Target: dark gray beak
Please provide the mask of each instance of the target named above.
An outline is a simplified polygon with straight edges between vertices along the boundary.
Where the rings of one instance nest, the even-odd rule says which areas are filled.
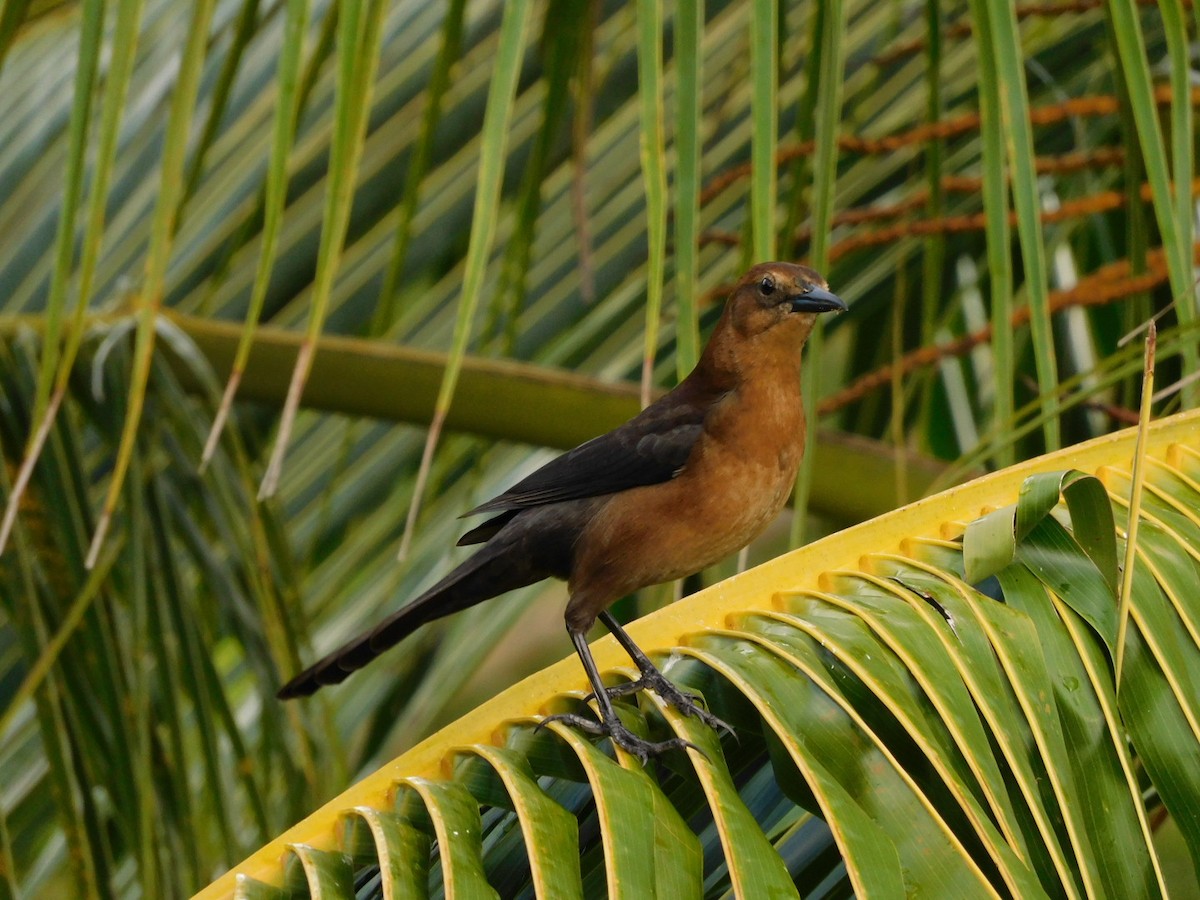
[[[812,287],[807,291],[789,298],[793,312],[803,312],[818,313],[830,311],[846,311],[848,308],[845,302],[828,290],[818,287]]]

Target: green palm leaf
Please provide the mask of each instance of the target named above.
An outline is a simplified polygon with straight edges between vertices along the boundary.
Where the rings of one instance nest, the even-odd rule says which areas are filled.
[[[675,752],[648,770],[622,751],[612,758],[564,726],[535,727],[544,711],[577,704],[587,684],[573,659],[562,662],[509,690],[392,762],[261,850],[200,896],[234,895],[237,877],[281,885],[287,855],[339,850],[360,875],[384,864],[387,839],[365,854],[340,824],[349,813],[396,816],[432,841],[425,865],[442,869],[446,889],[460,877],[508,897],[589,882],[589,861],[602,851],[609,895],[661,896],[674,876],[683,895],[718,893],[722,883],[744,897],[791,893],[799,881],[839,879],[868,896],[1159,896],[1166,893],[1148,817],[1160,803],[1177,816],[1195,854],[1190,812],[1200,799],[1193,665],[1200,646],[1186,627],[1200,616],[1189,593],[1200,557],[1200,414],[1157,422],[1148,434],[1146,546],[1135,580],[1127,671],[1119,692],[1112,675],[1118,547],[1136,432],[1123,432],[997,473],[814,543],[640,620],[632,631],[680,683],[703,692],[716,713],[737,723],[739,737],[722,739],[648,696],[622,710],[639,730],[693,739],[696,750]],[[612,639],[595,648],[614,679],[637,677]],[[810,843],[833,845],[837,852],[786,852],[798,825]],[[991,573],[970,562],[976,587],[964,580],[964,561],[1008,551]],[[1016,501],[963,528],[973,512]],[[1099,474],[1095,477],[1055,472],[1065,463]],[[469,876],[454,873],[458,853],[470,860]],[[523,849],[530,861],[523,867],[510,859]],[[521,845],[503,837],[520,829]],[[1007,517],[1007,535],[993,526]]]

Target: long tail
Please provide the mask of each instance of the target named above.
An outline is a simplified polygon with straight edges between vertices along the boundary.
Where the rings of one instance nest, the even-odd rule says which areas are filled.
[[[478,552],[422,595],[387,618],[372,630],[361,635],[325,657],[286,683],[277,693],[279,699],[288,699],[311,695],[322,686],[339,683],[406,637],[423,624],[477,604],[506,592],[544,579],[551,573],[533,564],[528,555],[512,552],[514,548],[506,541],[493,539]]]

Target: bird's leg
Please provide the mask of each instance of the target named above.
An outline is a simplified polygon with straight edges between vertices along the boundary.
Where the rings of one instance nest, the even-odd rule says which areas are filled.
[[[603,682],[587,642],[585,633],[567,628],[592,688],[599,710],[600,723],[574,714],[560,714],[546,717],[538,727],[554,721],[562,722],[592,734],[607,736],[618,746],[637,757],[644,763],[651,757],[673,749],[699,748],[682,738],[675,738],[660,742],[647,741],[630,731],[620,720],[613,706],[611,697]]]
[[[651,690],[670,705],[686,715],[697,718],[715,730],[721,729],[734,736],[733,727],[698,704],[700,697],[680,690],[659,670],[612,615],[606,610],[599,613],[599,618],[625,650],[640,671],[641,677],[635,681],[604,689],[609,697],[622,696],[644,689]]]

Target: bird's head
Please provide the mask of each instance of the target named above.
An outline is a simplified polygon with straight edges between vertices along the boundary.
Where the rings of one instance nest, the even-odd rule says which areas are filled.
[[[805,266],[786,262],[769,262],[753,266],[738,282],[729,298],[723,317],[728,330],[722,338],[736,343],[756,354],[767,354],[772,357],[781,353],[793,360],[814,326],[818,314],[829,311],[846,311],[847,305],[829,290],[826,282],[817,272]]]

